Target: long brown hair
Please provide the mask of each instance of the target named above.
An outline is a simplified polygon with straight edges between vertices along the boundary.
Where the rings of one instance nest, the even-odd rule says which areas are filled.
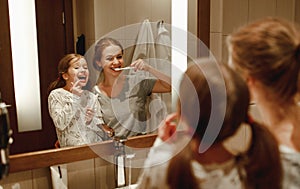
[[[195,132],[192,140],[197,140],[202,139],[207,129],[210,117],[213,116],[212,119],[217,119],[222,115],[225,108],[225,113],[224,120],[221,129],[213,143],[214,145],[223,141],[234,134],[241,125],[242,121],[250,124],[252,131],[252,142],[250,148],[247,152],[236,157],[236,164],[241,165],[246,171],[246,177],[244,181],[247,188],[281,188],[282,171],[277,141],[271,133],[262,126],[248,119],[248,112],[250,97],[248,89],[246,84],[241,77],[226,65],[220,65],[219,69],[211,60],[198,63],[192,63],[188,68],[180,84],[179,93],[180,100],[178,108],[181,116]],[[172,189],[181,188],[184,186],[189,186],[189,188],[200,188],[192,171],[191,162],[193,158],[191,147],[188,144],[187,147],[171,159],[168,170],[167,182]],[[221,96],[217,96],[223,92],[222,86],[225,81],[226,96],[224,104]],[[197,96],[191,96],[191,89],[187,88],[189,82],[192,83]],[[216,93],[217,97],[221,101],[212,102],[212,93]],[[213,103],[217,103],[217,111],[211,114]],[[199,116],[195,116],[195,112],[199,112]],[[217,77],[220,73],[223,77]],[[195,111],[196,107],[200,111]],[[242,179],[244,175],[240,175]],[[213,127],[217,127],[215,124]],[[199,104],[196,103],[198,100]]]
[[[244,72],[257,79],[262,82],[267,89],[269,89],[271,94],[277,95],[275,100],[280,102],[285,103],[293,99],[299,90],[300,82],[300,28],[294,24],[282,19],[270,17],[262,19],[253,22],[240,28],[235,32],[229,36],[228,41],[229,48],[232,50],[231,55],[233,64],[239,71]]]
[[[66,84],[66,82],[63,77],[62,78],[63,73],[67,73],[69,68],[71,65],[71,63],[78,61],[82,58],[84,58],[82,55],[78,54],[71,53],[66,55],[59,61],[58,68],[58,78],[49,85],[48,90],[48,94],[53,90],[55,89],[64,87]]]

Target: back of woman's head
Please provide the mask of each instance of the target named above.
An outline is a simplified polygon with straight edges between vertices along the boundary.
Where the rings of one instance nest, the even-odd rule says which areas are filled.
[[[48,93],[49,93],[53,90],[57,88],[60,88],[65,86],[66,85],[66,81],[64,79],[62,75],[68,72],[68,70],[72,63],[79,61],[81,58],[85,58],[83,56],[79,54],[71,53],[66,55],[59,61],[58,68],[58,78],[49,85],[48,89]]]
[[[93,63],[94,68],[99,71],[101,70],[100,66],[97,63],[97,61],[101,61],[102,55],[103,50],[107,47],[112,45],[119,46],[123,54],[123,48],[120,42],[113,38],[107,37],[105,37],[101,39],[96,43],[94,50],[94,54]]]
[[[296,95],[299,88],[300,56],[300,32],[296,25],[284,20],[270,17],[270,18],[261,19],[242,27],[231,35],[228,39],[228,43],[230,51],[232,63],[239,71],[246,73],[262,82],[267,87],[271,90],[272,93],[277,94],[278,100],[282,100],[282,102],[287,102]]]

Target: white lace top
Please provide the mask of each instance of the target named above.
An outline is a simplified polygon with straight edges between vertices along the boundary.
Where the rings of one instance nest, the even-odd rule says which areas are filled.
[[[150,189],[161,188],[168,189],[169,187],[166,182],[168,168],[169,162],[173,155],[173,151],[179,147],[173,144],[161,143],[158,138],[155,142],[154,147],[152,147],[145,162],[144,169],[138,180],[136,188],[145,188]],[[238,170],[233,159],[228,161],[221,164],[208,165],[202,165],[195,161],[192,161],[191,163],[194,174],[201,189],[219,189],[223,188],[234,189],[241,189],[245,188],[241,180],[239,175]]]
[[[50,115],[53,121],[55,126],[58,139],[61,147],[79,145],[91,143],[101,141],[104,136],[104,131],[98,126],[104,123],[102,119],[99,102],[97,100],[97,96],[92,93],[88,91],[84,91],[81,97],[73,94],[67,91],[62,88],[59,88],[52,91],[51,92],[48,98],[48,107]],[[85,120],[86,110],[87,107],[96,109],[96,114],[92,120],[90,124],[86,124]]]
[[[283,188],[286,189],[299,189],[300,187],[300,152],[298,152],[286,146],[282,145],[280,145],[279,148],[280,150],[282,163],[284,172],[283,183]]]

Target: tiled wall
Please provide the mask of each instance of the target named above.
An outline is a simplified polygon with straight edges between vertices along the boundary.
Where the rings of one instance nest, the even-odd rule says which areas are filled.
[[[227,62],[227,49],[225,41],[227,36],[233,31],[240,26],[256,19],[261,18],[267,16],[275,16],[282,17],[289,20],[294,21],[299,21],[296,9],[299,13],[299,5],[297,8],[296,4],[300,5],[299,4],[299,0],[211,0],[211,27],[210,44],[211,50],[216,58],[220,61]]]
[[[87,48],[91,46],[94,42],[105,35],[114,31],[115,30],[125,26],[129,26],[133,24],[141,24],[146,18],[151,22],[156,22],[162,20],[167,24],[171,24],[171,4],[172,0],[98,0],[73,0],[74,10],[74,23],[75,37],[83,33],[86,37]],[[197,34],[197,0],[188,0],[188,7],[189,11],[188,20],[188,31],[195,35]],[[123,39],[130,40],[135,40],[137,31],[133,31],[131,30],[129,34],[125,34]]]
[[[73,189],[81,189],[85,188],[92,189],[110,189],[115,188],[114,166],[115,165],[105,160],[100,158],[85,160],[66,164],[67,172],[67,176],[68,188]],[[20,172],[9,174],[9,176],[5,178],[0,181],[0,188],[7,189],[52,189],[52,182],[50,168],[45,168],[39,169]],[[131,182],[132,184],[136,182],[141,170],[139,167],[131,169]],[[145,154],[140,156],[135,161],[139,161],[139,165],[144,162]],[[129,169],[126,170],[127,178],[129,178]]]
[[[239,27],[252,21],[256,19],[262,18],[266,16],[272,16],[281,17],[291,21],[295,21],[300,23],[300,18],[299,14],[300,10],[300,0],[211,0],[211,15],[210,22],[211,20],[210,31],[210,49],[213,54],[217,60],[221,62],[226,63],[228,59],[228,53],[226,43],[226,39],[229,34]],[[250,108],[251,115],[257,120],[262,119],[255,105],[251,105]]]

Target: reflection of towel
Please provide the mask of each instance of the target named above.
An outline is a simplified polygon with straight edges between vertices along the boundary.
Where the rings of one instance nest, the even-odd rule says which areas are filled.
[[[171,41],[169,32],[165,27],[162,20],[157,23],[157,30],[158,32],[156,40],[156,47],[155,45],[156,51],[156,58],[161,59],[169,60],[170,62],[171,54]]]
[[[55,166],[51,166],[50,169],[51,172],[52,186],[53,189],[67,189],[68,187],[67,169],[67,165],[66,164],[62,164],[62,165]]]
[[[136,41],[136,45],[132,57],[132,61],[142,58],[153,67],[161,71],[170,76],[171,64],[169,64],[170,50],[170,45],[167,45],[167,48],[163,47],[161,52],[161,47],[158,48],[160,49],[156,49],[157,45],[155,44],[155,40],[153,34],[151,24],[147,18],[141,25]],[[163,119],[164,119],[167,114],[167,109],[171,103],[171,98],[167,97],[162,97],[169,94],[152,94],[148,100],[147,107],[149,108],[148,117],[149,118],[147,126],[147,132],[151,132],[155,130]],[[170,40],[168,31],[163,27],[158,30],[160,36],[158,38],[160,42],[166,44],[170,44]],[[160,56],[166,56],[166,58],[158,57],[165,60],[168,62],[168,66],[162,65],[158,65],[157,58],[156,53],[160,54]],[[147,72],[135,72],[135,74],[139,74],[145,77],[153,77]],[[133,71],[130,71],[130,74],[133,74]],[[169,102],[163,101],[165,99]]]
[[[156,63],[157,67],[156,68],[165,74],[171,77],[171,41],[169,32],[165,27],[163,21],[159,21],[157,24],[157,35],[155,47],[156,53]],[[164,94],[160,94],[161,99],[162,99],[166,106],[168,112],[171,112],[171,102],[172,96],[171,98],[171,93],[162,93]]]
[[[151,25],[148,19],[146,19],[142,23],[136,39],[136,43],[135,48],[133,54],[132,61],[134,61],[140,58],[143,59],[156,69],[155,58],[156,58],[155,51],[155,47],[153,34]],[[148,73],[144,73],[145,76],[149,76],[149,74]],[[130,71],[131,73],[133,72],[131,71]]]

